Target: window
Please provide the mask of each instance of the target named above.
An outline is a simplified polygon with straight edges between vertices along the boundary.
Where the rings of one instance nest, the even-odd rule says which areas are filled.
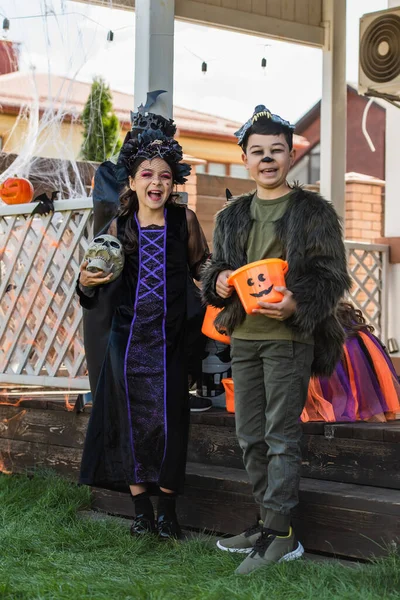
[[[196,174],[205,174],[206,172],[206,164],[204,163],[205,164],[200,164],[196,165]]]
[[[209,175],[224,176],[226,175],[226,165],[222,163],[217,163],[209,162],[207,166],[207,171]]]
[[[248,171],[244,165],[236,164],[231,164],[230,167],[230,176],[232,177],[239,178],[248,179],[249,177]]]
[[[298,181],[302,184],[316,184],[320,179],[320,144],[316,144],[305,156],[304,155],[290,171],[288,177],[289,181]]]

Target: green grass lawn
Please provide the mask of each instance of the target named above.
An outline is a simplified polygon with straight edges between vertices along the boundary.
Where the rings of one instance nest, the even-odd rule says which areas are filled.
[[[129,534],[129,529],[117,520],[108,519],[100,520],[84,519],[77,516],[78,510],[89,507],[89,489],[78,487],[53,475],[39,475],[32,477],[0,475],[0,507],[1,521],[0,544],[0,598],[20,600],[142,599],[155,600],[177,599],[188,600],[329,600],[340,599],[357,600],[400,599],[400,556],[393,554],[372,564],[357,565],[354,569],[335,563],[319,563],[305,560],[273,566],[246,577],[235,576],[233,572],[241,558],[215,549],[209,542],[196,539],[182,543],[161,544],[154,539],[133,539]]]

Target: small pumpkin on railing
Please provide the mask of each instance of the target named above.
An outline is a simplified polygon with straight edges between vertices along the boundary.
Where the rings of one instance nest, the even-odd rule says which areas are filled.
[[[0,186],[0,197],[6,204],[11,205],[28,203],[32,200],[34,193],[34,187],[28,179],[20,177],[13,177],[11,178],[7,178]]]

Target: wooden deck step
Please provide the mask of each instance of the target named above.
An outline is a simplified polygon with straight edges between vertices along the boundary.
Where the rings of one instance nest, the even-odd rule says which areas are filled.
[[[400,490],[400,421],[384,423],[325,423],[319,422],[303,424],[302,455],[302,476],[311,478],[395,489]],[[242,469],[242,453],[236,439],[234,416],[222,411],[213,410],[199,415],[192,415],[188,457],[191,462]]]
[[[349,423],[345,424],[311,423],[303,425],[302,453],[303,457],[302,473],[304,477],[400,490],[400,422],[382,423]],[[16,472],[37,466],[54,468],[63,474],[75,477],[79,470],[80,460],[90,411],[79,414],[66,411],[63,401],[49,400],[30,400],[18,406],[0,405],[0,458],[7,471]],[[225,468],[243,469],[242,454],[237,442],[234,425],[234,416],[219,409],[200,414],[192,414],[188,457],[190,462]]]
[[[297,534],[308,551],[325,553],[352,558],[367,558],[373,555],[383,555],[393,541],[400,542],[400,495],[397,491],[357,485],[304,478],[301,482],[299,506],[294,513],[293,522]],[[237,535],[256,520],[257,511],[246,474],[244,470],[192,463],[188,463],[185,495],[179,500],[178,509],[180,521],[185,527]],[[93,507],[111,514],[133,516],[133,505],[129,495],[102,490],[93,489]]]

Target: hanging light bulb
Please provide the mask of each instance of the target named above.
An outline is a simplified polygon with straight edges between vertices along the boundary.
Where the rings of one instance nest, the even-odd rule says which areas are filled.
[[[9,19],[5,18],[3,20],[3,36],[5,39],[8,35],[10,27],[10,23]]]
[[[264,57],[263,57],[261,62],[261,66],[264,70],[266,68],[267,64],[267,59]]]
[[[112,30],[109,30],[107,34],[107,40],[108,42],[112,42],[114,38],[114,34]]]
[[[202,65],[201,69],[203,74],[206,74],[207,72],[207,64],[204,60],[202,63]]]

